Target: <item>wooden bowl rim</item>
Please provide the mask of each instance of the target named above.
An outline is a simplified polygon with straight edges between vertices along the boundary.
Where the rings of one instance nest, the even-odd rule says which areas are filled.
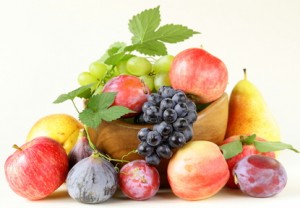
[[[136,129],[138,130],[142,128],[146,128],[146,127],[150,128],[154,125],[146,124],[136,124],[130,123],[120,119],[118,119],[111,122],[109,123],[127,128]],[[197,113],[198,117],[204,114],[207,114],[207,112],[212,110],[214,107],[215,106],[222,102],[223,102],[224,98],[228,97],[227,96],[227,93],[223,93],[223,95],[219,98],[216,100],[212,102],[205,108],[199,112]]]

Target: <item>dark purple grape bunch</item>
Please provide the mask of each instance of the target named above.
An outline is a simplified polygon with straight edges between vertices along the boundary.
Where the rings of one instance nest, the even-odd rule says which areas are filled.
[[[143,112],[137,119],[139,122],[144,123],[154,124],[153,129],[147,128],[143,128],[138,132],[137,137],[141,142],[139,145],[137,150],[140,155],[144,156],[147,164],[158,165],[162,158],[169,159],[172,157],[172,149],[179,148],[191,140],[193,135],[193,124],[197,119],[197,112],[195,103],[188,99],[185,93],[180,90],[176,90],[169,86],[164,86],[159,89],[157,93],[151,93],[147,99],[143,106]]]

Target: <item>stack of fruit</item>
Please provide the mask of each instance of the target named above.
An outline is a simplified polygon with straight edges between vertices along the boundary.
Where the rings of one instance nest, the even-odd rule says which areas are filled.
[[[145,11],[133,17],[129,23],[129,29],[133,34],[132,45],[127,46],[122,43],[113,44],[103,57],[90,65],[89,72],[84,72],[79,75],[78,80],[81,87],[58,97],[55,103],[60,103],[69,100],[73,101],[77,97],[86,99],[85,109],[79,113],[80,122],[70,116],[62,114],[48,116],[41,119],[32,127],[26,143],[22,147],[14,146],[17,150],[6,160],[5,169],[7,181],[14,192],[31,200],[41,199],[49,195],[66,181],[67,191],[72,198],[83,203],[100,203],[112,198],[118,188],[128,197],[134,200],[146,200],[154,196],[160,188],[161,176],[156,167],[162,158],[168,161],[166,169],[170,190],[178,197],[187,200],[197,200],[209,198],[216,194],[225,186],[237,188],[252,197],[271,197],[282,191],[288,181],[284,167],[275,158],[275,151],[289,149],[299,152],[290,145],[279,142],[279,131],[259,91],[246,78],[238,83],[233,90],[230,97],[227,132],[221,145],[195,137],[193,125],[198,119],[198,111],[219,99],[225,92],[228,80],[228,72],[224,63],[218,58],[199,48],[186,49],[175,56],[168,55],[164,43],[175,43],[188,38],[197,32],[180,25],[171,24],[158,27],[160,22],[159,7]],[[121,158],[110,158],[109,150],[93,143],[91,132],[104,122],[110,122],[117,119],[121,119],[127,122],[137,123],[136,138],[122,138],[127,141],[134,139],[137,143],[136,147]],[[161,56],[151,64],[150,58],[134,55],[133,51],[153,57]],[[127,156],[140,154],[139,159],[128,161]],[[121,169],[116,168],[122,162]]]

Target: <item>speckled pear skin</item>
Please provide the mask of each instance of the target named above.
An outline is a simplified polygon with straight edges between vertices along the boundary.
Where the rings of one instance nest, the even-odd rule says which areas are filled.
[[[227,127],[226,134],[226,138],[236,135],[254,134],[269,141],[280,141],[280,129],[273,116],[269,109],[265,100],[260,92],[254,84],[247,80],[246,70],[244,68],[244,79],[238,82],[234,87],[230,95],[229,104],[229,110]]]
[[[71,197],[76,200],[82,203],[93,204],[97,204],[105,201],[112,197],[116,191],[118,186],[118,178],[117,173],[114,167],[111,163],[106,160],[99,157],[90,156],[78,162],[69,172],[66,182],[68,192]]]

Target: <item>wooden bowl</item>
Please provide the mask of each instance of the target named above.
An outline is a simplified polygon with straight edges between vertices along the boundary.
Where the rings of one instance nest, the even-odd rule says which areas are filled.
[[[137,138],[137,134],[140,129],[144,127],[148,127],[152,128],[152,125],[143,125],[128,123],[121,120],[116,120],[111,122],[102,122],[100,126],[96,129],[89,129],[89,133],[92,141],[100,150],[107,154],[112,158],[117,159],[121,159],[123,156],[136,149],[140,142]],[[192,140],[207,140],[219,144],[223,141],[225,134],[227,125],[228,111],[228,96],[225,92],[220,98],[210,104],[204,109],[198,113],[198,117],[193,126],[194,134]],[[157,168],[160,174],[161,180],[161,187],[168,187],[167,174],[167,170],[168,160],[162,160],[160,164]],[[130,154],[123,159],[125,159],[130,161],[143,158],[135,152],[134,154]]]

